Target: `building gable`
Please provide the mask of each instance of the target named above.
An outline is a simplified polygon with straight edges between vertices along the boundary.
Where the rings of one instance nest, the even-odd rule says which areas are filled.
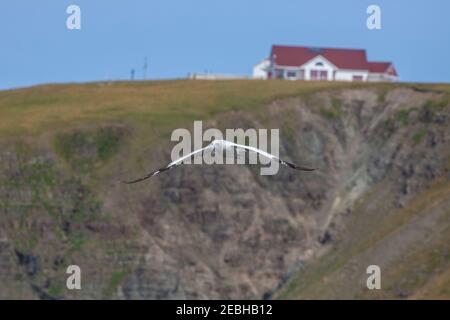
[[[321,55],[317,55],[317,56],[306,62],[302,65],[301,64],[300,68],[319,68],[319,69],[323,68],[334,69],[338,69],[338,67],[332,63],[327,59]]]

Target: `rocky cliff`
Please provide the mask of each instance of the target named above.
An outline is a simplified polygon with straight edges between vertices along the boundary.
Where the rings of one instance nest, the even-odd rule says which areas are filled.
[[[179,81],[156,83],[126,83],[50,86],[1,92],[0,193],[0,298],[38,298],[42,299],[81,298],[161,299],[188,298],[406,298],[449,297],[450,153],[450,107],[448,86],[313,84],[250,81],[224,82]],[[170,132],[177,127],[192,128],[192,120],[204,120],[205,127],[226,128],[280,128],[280,155],[291,161],[317,166],[320,171],[312,173],[294,171],[284,167],[274,176],[260,176],[258,166],[182,166],[140,184],[125,185],[120,182],[158,167],[170,160]],[[382,270],[382,290],[368,291],[365,285],[367,265],[378,264]],[[66,289],[66,267],[72,264],[80,266],[82,273],[82,290]]]

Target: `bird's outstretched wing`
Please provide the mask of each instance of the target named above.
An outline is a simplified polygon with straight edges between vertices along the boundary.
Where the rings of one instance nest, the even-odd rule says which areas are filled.
[[[316,169],[317,168],[313,168],[299,165],[286,161],[283,160],[278,157],[271,154],[262,150],[258,149],[254,147],[242,145],[227,141],[229,142],[226,143],[238,149],[241,149],[257,153],[272,160],[278,161],[281,164],[297,170],[306,171],[315,171]]]
[[[183,164],[183,161],[189,158],[191,158],[197,155],[206,151],[210,151],[212,147],[209,145],[205,147],[197,150],[172,162],[167,165],[167,166],[151,172],[144,176],[135,180],[127,181],[122,182],[126,184],[131,184],[143,181],[149,178],[162,172],[167,171],[179,165]]]

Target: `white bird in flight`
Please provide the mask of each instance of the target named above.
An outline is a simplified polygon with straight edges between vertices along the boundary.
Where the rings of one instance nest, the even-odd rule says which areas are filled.
[[[218,140],[213,141],[205,147],[192,152],[189,154],[169,163],[168,165],[155,171],[149,173],[143,177],[134,180],[128,181],[123,182],[129,184],[140,182],[145,180],[162,172],[167,171],[179,165],[183,164],[183,161],[187,159],[195,156],[201,153],[209,151],[214,152],[222,152],[227,150],[231,148],[235,148],[239,151],[249,151],[257,153],[271,160],[277,161],[281,164],[297,170],[306,171],[313,171],[317,169],[308,167],[298,165],[283,160],[271,154],[257,148],[249,146],[238,144],[224,140]]]

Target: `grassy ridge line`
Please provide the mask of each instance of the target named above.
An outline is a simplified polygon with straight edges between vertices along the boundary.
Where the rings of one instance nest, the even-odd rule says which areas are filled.
[[[306,94],[325,89],[356,87],[366,86],[383,88],[397,86],[401,84],[372,84],[333,82],[306,82],[246,80],[226,81],[172,80],[170,81],[121,82],[77,84],[44,85],[21,89],[0,91],[0,137],[23,135],[33,135],[78,124],[86,124],[110,121],[127,121],[138,125],[143,124],[162,129],[197,119],[204,119],[223,111],[256,107],[277,99]]]

